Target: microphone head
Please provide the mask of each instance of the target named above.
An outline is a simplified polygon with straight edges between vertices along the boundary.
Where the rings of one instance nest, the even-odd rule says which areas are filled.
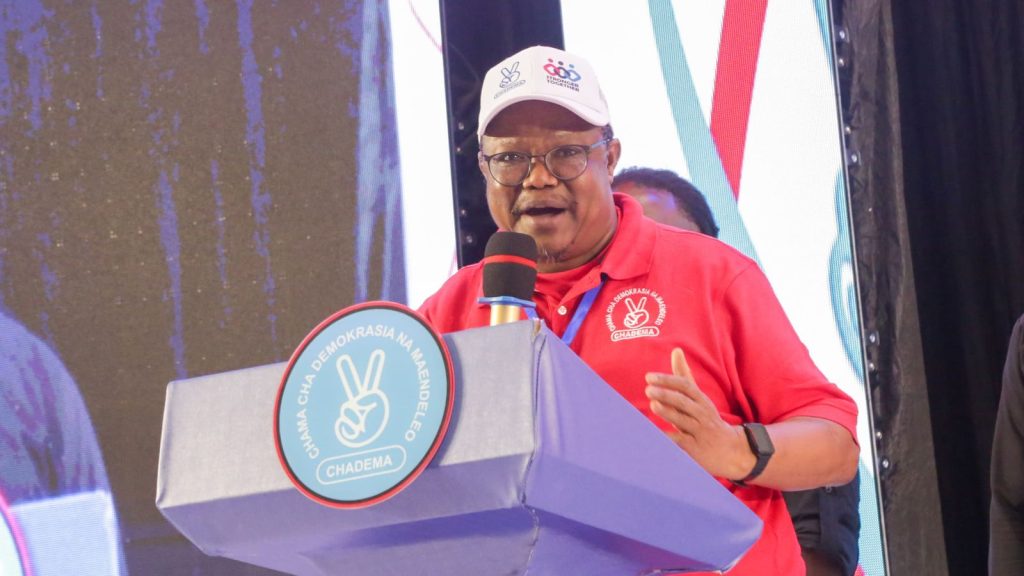
[[[523,300],[531,300],[537,278],[537,248],[534,239],[529,235],[515,232],[497,231],[490,237],[485,249],[483,279],[484,297],[510,296]]]

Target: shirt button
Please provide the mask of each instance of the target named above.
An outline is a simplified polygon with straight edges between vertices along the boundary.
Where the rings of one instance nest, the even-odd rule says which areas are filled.
[[[557,309],[557,313],[562,316],[566,315],[567,313],[567,308],[563,305]]]

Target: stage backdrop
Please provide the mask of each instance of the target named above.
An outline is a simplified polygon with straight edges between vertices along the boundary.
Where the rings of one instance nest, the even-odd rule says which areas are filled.
[[[860,563],[866,575],[883,576],[887,573],[870,415],[866,387],[848,210],[843,143],[833,62],[831,28],[826,1],[781,2],[720,0],[701,2],[659,0],[631,3],[585,0],[561,0],[565,49],[589,58],[596,70],[609,103],[615,133],[624,142],[620,168],[636,165],[674,170],[693,182],[706,197],[721,229],[720,238],[760,262],[789,318],[823,373],[857,401],[859,410],[858,435],[861,448]]]
[[[358,301],[381,298],[418,305],[451,272],[454,246],[438,3],[406,0],[236,1],[0,0],[0,374],[0,507],[7,526],[0,535],[0,573],[14,573],[17,554],[32,554],[38,567],[69,553],[54,536],[62,532],[102,543],[94,574],[129,569],[136,574],[253,574],[265,571],[202,556],[165,523],[154,506],[157,457],[166,383],[172,380],[285,360],[311,328],[334,311]],[[55,529],[65,512],[82,521]]]
[[[867,388],[853,242],[851,237],[846,166],[856,154],[846,151],[842,130],[833,52],[832,21],[826,0],[779,2],[730,0],[619,2],[612,0],[525,0],[480,4],[467,0],[443,0],[452,127],[458,146],[453,154],[458,198],[460,263],[470,263],[482,257],[482,240],[493,230],[483,199],[485,186],[476,164],[476,98],[484,71],[514,52],[537,43],[561,47],[592,61],[608,99],[613,125],[623,147],[620,169],[633,165],[671,169],[691,179],[707,198],[721,229],[721,238],[759,261],[788,315],[822,372],[853,397],[859,406],[858,437],[861,446],[860,555],[863,571],[874,576],[888,573],[873,419]],[[901,280],[869,268],[868,285],[902,286]],[[928,492],[930,457],[926,450],[917,467],[921,493]],[[892,255],[891,243],[867,256]],[[877,332],[870,346],[878,358],[879,341]],[[883,346],[890,346],[892,331],[885,329]],[[862,26],[857,33],[870,35],[871,26]],[[921,438],[920,446],[931,446],[926,434]],[[852,97],[862,107],[867,96]],[[879,299],[892,292],[873,292]],[[911,328],[899,334],[914,337]]]

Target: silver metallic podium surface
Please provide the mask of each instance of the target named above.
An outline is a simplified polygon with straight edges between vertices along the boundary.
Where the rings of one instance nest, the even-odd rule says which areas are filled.
[[[299,575],[481,574],[600,575],[644,574],[657,570],[722,570],[732,565],[759,538],[761,521],[595,374],[549,330],[525,321],[445,335],[456,373],[455,404],[447,437],[432,463],[404,491],[378,505],[356,510],[331,509],[306,498],[292,485],[279,463],[274,444],[274,401],[287,364],[276,364],[172,382],[168,385],[157,485],[157,508],[203,552]]]

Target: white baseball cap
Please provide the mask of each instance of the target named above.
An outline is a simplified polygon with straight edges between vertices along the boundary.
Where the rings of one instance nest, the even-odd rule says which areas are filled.
[[[582,58],[558,49],[544,46],[535,46],[523,50],[507,58],[490,69],[485,76],[482,87],[478,128],[478,138],[484,134],[488,125],[499,113],[512,104],[532,100],[541,100],[562,106],[592,125],[605,127],[610,121],[607,104],[599,86],[595,72],[587,61]]]

